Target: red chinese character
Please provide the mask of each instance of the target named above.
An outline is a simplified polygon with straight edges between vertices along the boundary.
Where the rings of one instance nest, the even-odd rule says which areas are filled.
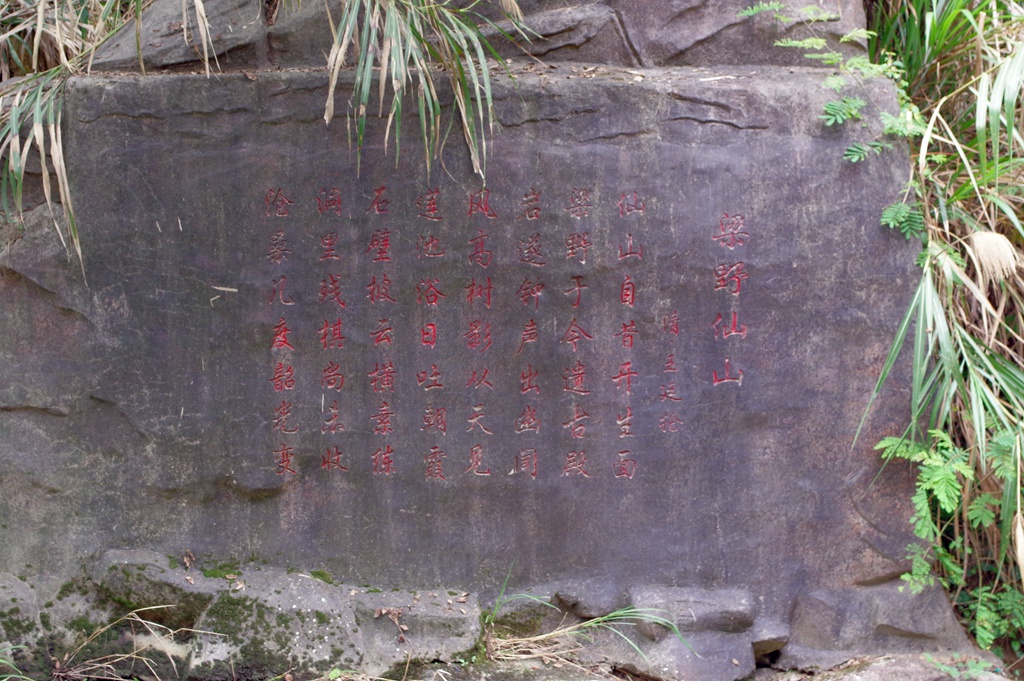
[[[541,237],[540,233],[535,233],[524,240],[520,240],[518,248],[520,256],[518,261],[537,267],[541,267],[546,264],[543,258],[540,241]]]
[[[683,424],[682,420],[674,413],[665,412],[659,419],[659,429],[664,433],[676,433]]]
[[[728,338],[734,335],[738,335],[742,338],[745,338],[747,331],[747,326],[738,323],[738,313],[734,311],[731,314],[731,325],[722,325],[720,329],[719,326],[724,320],[720,312],[711,326],[714,331],[715,338],[718,338],[720,331],[723,339]]]
[[[579,307],[581,300],[582,290],[588,287],[588,285],[583,283],[584,276],[580,275],[576,275],[572,277],[574,283],[573,287],[563,292],[566,295],[571,295],[575,292],[576,298],[571,306],[575,309]]]
[[[573,416],[567,421],[562,423],[563,427],[569,429],[571,437],[575,439],[583,438],[585,433],[585,424],[582,422],[589,418],[589,414],[578,404],[574,404]]]
[[[284,275],[282,275],[272,280],[274,287],[271,295],[268,304],[273,304],[277,298],[282,305],[293,305],[294,301],[289,295],[287,299],[285,299],[284,288],[288,278]]]
[[[577,351],[577,343],[583,339],[591,340],[592,336],[589,334],[580,326],[574,317],[560,342],[567,343],[571,345],[573,352]]]
[[[322,187],[316,198],[318,212],[321,216],[328,212],[334,212],[336,216],[341,216],[342,208],[341,191],[337,188],[332,188],[329,190]]]
[[[468,215],[471,216],[478,212],[483,214],[487,217],[492,219],[497,217],[496,211],[489,207],[489,189],[483,189],[469,196],[469,206]]]
[[[339,412],[337,400],[335,398],[329,408],[329,414],[328,418],[324,419],[321,430],[322,434],[328,432],[332,433],[343,432],[345,429],[344,425],[339,419]]]
[[[635,286],[629,275],[625,275],[623,282],[620,288],[620,302],[633,308],[635,301]]]
[[[467,346],[472,350],[477,350],[482,353],[491,347],[492,343],[490,322],[484,322],[480,320],[474,320],[469,322],[469,330],[464,336],[467,341]]]
[[[393,330],[386,318],[383,319],[379,319],[375,328],[370,331],[370,332],[373,337],[375,346],[378,346],[386,342],[390,346],[393,339],[392,334]]]
[[[567,259],[577,258],[580,264],[586,264],[586,259],[588,251],[592,244],[589,240],[589,232],[573,233],[565,238],[566,254]]]
[[[661,385],[660,401],[682,401],[678,394],[675,382],[671,381],[666,385]]]
[[[467,419],[469,426],[466,430],[466,432],[471,432],[475,427],[479,427],[482,432],[489,435],[494,433],[483,424],[482,420],[486,415],[484,411],[484,404],[480,403],[473,407],[473,412]]]
[[[391,360],[381,364],[376,362],[374,370],[368,373],[374,393],[378,393],[387,390],[394,392],[394,383],[396,375],[396,371]]]
[[[540,199],[542,192],[532,188],[524,196],[521,203],[522,210],[516,221],[525,219],[530,220],[539,219],[541,211],[540,204]]]
[[[320,339],[323,349],[329,349],[344,348],[344,342],[346,339],[342,332],[343,322],[341,318],[337,318],[333,322],[329,322],[325,319],[320,330]]]
[[[428,405],[424,413],[423,418],[424,425],[420,429],[427,432],[435,431],[446,435],[446,407],[435,408],[431,405]]]
[[[392,458],[394,451],[390,445],[386,445],[383,449],[379,448],[372,454],[373,468],[373,476],[382,475],[389,476],[395,472],[394,462]]]
[[[374,422],[373,433],[377,435],[385,436],[393,432],[392,419],[396,413],[390,409],[390,406],[385,400],[381,404],[378,408],[377,412],[370,416],[370,420]]]
[[[624,348],[632,348],[634,345],[634,341],[637,330],[634,320],[631,320],[627,323],[623,323],[621,329],[615,336],[621,338],[621,343]]]
[[[482,387],[486,387],[489,389],[493,389],[493,384],[488,380],[489,369],[485,368],[478,374],[477,370],[473,370],[471,375],[466,384],[467,388],[472,386],[473,389],[478,389]]]
[[[674,373],[678,372],[675,362],[674,353],[667,354],[664,367],[663,372],[668,373]]]
[[[447,455],[443,450],[436,446],[432,446],[427,454],[424,455],[424,462],[426,467],[425,476],[428,480],[433,479],[446,480],[443,474],[442,461]]]
[[[272,430],[276,430],[286,434],[290,434],[298,432],[297,427],[289,427],[288,420],[292,416],[293,403],[283,400],[280,405],[275,408],[275,415],[272,424]]]
[[[713,370],[712,385],[715,386],[728,382],[734,382],[741,386],[742,383],[743,371],[739,370],[737,375],[733,377],[730,361],[727,357],[725,360],[725,372],[723,376],[719,377],[717,370]]]
[[[520,375],[521,385],[521,394],[525,394],[531,391],[535,391],[539,394],[539,388],[534,381],[540,375],[529,363],[527,367]]]
[[[587,460],[586,451],[572,451],[567,453],[566,460],[563,467],[563,476],[578,475],[589,478],[590,476],[585,468]]]
[[[279,392],[285,390],[292,390],[295,386],[294,371],[291,365],[286,366],[282,363],[278,362],[275,368],[273,377],[269,379],[272,383],[275,391]]]
[[[428,323],[421,328],[421,344],[432,348],[435,347],[437,339],[437,326],[433,323]]]
[[[624,450],[619,452],[619,459],[613,462],[613,473],[616,478],[625,478],[632,479],[635,473],[637,462],[633,459],[625,458],[630,454],[629,450]]]
[[[619,428],[618,438],[622,438],[635,436],[632,430],[632,413],[631,408],[627,406],[625,414],[617,414],[616,423]]]
[[[321,382],[322,386],[325,390],[333,389],[340,392],[344,385],[345,377],[341,372],[341,366],[333,361],[329,361],[328,365],[323,369]]]
[[[436,188],[434,189],[428,189],[426,193],[418,196],[415,203],[418,209],[418,217],[424,218],[429,220],[438,221],[443,219],[439,213],[438,202],[440,191]]]
[[[731,264],[719,264],[714,269],[714,274],[716,281],[714,290],[728,290],[732,295],[737,296],[740,294],[743,280],[749,278],[749,274],[745,270],[745,262],[738,262]]]
[[[292,464],[295,454],[294,448],[282,443],[278,449],[274,451],[276,458],[277,470],[277,474],[282,475],[286,473],[296,475],[297,471],[292,468]]]
[[[395,303],[398,302],[390,296],[390,286],[392,282],[385,273],[379,281],[376,276],[371,276],[371,282],[365,287],[368,291],[367,298],[373,303],[384,301]]]
[[[417,258],[430,257],[441,257],[445,255],[445,250],[439,238],[432,235],[420,235],[417,244]]]
[[[464,471],[464,473],[468,473],[472,471],[475,475],[486,476],[490,476],[490,469],[482,470],[483,464],[483,457],[484,451],[482,445],[476,444],[471,449],[469,466]]]
[[[743,230],[745,229],[745,219],[743,215],[737,215],[731,216],[725,212],[719,224],[719,233],[713,236],[712,239],[719,242],[722,246],[732,250],[738,246],[742,246],[749,234]]]
[[[447,296],[436,287],[440,283],[440,279],[422,279],[416,286],[417,295],[416,300],[418,304],[425,304],[436,307],[438,300]]]
[[[267,190],[264,200],[266,208],[265,216],[287,217],[288,213],[288,207],[294,204],[293,200],[289,199],[285,196],[280,188],[272,188]]]
[[[524,305],[528,305],[530,299],[533,298],[536,310],[539,305],[539,297],[545,286],[541,281],[533,282],[526,277],[516,294]]]
[[[268,259],[274,264],[277,265],[288,259],[288,255],[292,251],[288,248],[284,230],[279,230],[271,236],[271,242],[266,254]]]
[[[563,371],[564,391],[580,394],[590,394],[589,390],[585,389],[586,365],[577,359],[575,363],[572,367],[567,368]]]
[[[373,262],[390,262],[390,231],[386,229],[374,230],[371,236],[369,244],[364,253],[374,252],[372,258]]]
[[[487,268],[492,260],[493,254],[490,250],[486,249],[486,240],[489,235],[482,230],[478,229],[478,234],[467,242],[473,244],[473,250],[469,257],[470,262],[478,265],[483,268]]]
[[[666,332],[678,336],[679,332],[679,317],[677,311],[673,310],[672,312],[663,316],[662,321],[662,329]]]
[[[514,472],[519,473],[528,473],[532,478],[536,479],[538,466],[538,456],[535,449],[530,448],[521,450],[516,456],[515,463]]]
[[[370,206],[367,208],[366,213],[370,213],[372,211],[377,214],[383,214],[388,212],[388,208],[389,200],[383,197],[384,193],[386,190],[386,186],[381,186],[374,190],[375,194],[374,198]]]
[[[636,251],[634,250],[633,237],[631,233],[627,235],[627,241],[625,252],[620,244],[619,248],[618,259],[621,260],[631,257],[635,257],[638,259],[642,260],[643,248],[641,244]]]
[[[527,405],[514,423],[514,432],[518,434],[528,431],[533,431],[539,434],[540,422],[534,407]]]
[[[631,394],[631,384],[632,378],[638,376],[638,372],[633,369],[631,360],[621,364],[619,372],[617,375],[612,377],[613,382],[616,382],[616,389],[621,389],[625,385],[626,392],[627,396]]]
[[[341,460],[343,453],[336,445],[332,447],[326,448],[325,452],[322,456],[321,468],[330,471],[337,470],[348,473],[348,469],[342,465]]]
[[[335,250],[337,244],[338,238],[337,232],[332,232],[320,236],[322,252],[319,259],[321,260],[340,259]]]
[[[492,288],[491,277],[486,277],[486,283],[476,283],[474,277],[466,287],[467,295],[467,301],[472,305],[474,300],[478,298],[482,300],[487,308],[491,309],[491,298]]]
[[[440,381],[442,374],[436,364],[432,364],[429,372],[425,370],[416,374],[416,378],[418,385],[422,386],[427,390],[443,388],[443,385]]]
[[[643,214],[645,210],[645,203],[641,201],[638,196],[638,192],[634,190],[631,197],[624,193],[622,194],[617,204],[620,213],[620,217],[624,217],[630,214],[637,212]]]
[[[590,188],[573,188],[569,197],[569,203],[566,209],[573,218],[580,219],[589,215],[589,209],[591,208],[590,195]]]
[[[538,331],[536,322],[531,318],[524,326],[521,335],[521,343],[516,354],[520,354],[525,344],[530,343],[537,342],[538,338]]]
[[[272,343],[271,349],[286,349],[294,350],[288,339],[288,334],[292,331],[287,326],[284,318],[282,316],[274,327],[274,337]]]
[[[326,301],[335,301],[342,309],[346,307],[345,301],[341,298],[342,293],[340,285],[341,275],[328,274],[326,279],[321,280],[320,285],[318,302],[322,303]]]

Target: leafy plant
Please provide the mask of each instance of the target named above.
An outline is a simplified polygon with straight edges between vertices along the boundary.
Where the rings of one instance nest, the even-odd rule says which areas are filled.
[[[887,0],[876,3],[871,30],[849,39],[867,39],[872,60],[862,55],[844,57],[821,40],[779,41],[778,45],[815,51],[807,56],[839,69],[823,83],[841,95],[849,77],[888,76],[897,86],[898,116],[882,112],[883,133],[908,140],[913,177],[906,191],[914,197],[885,208],[880,223],[924,243],[918,261],[923,274],[881,373],[872,403],[908,342],[911,349],[911,418],[903,435],[880,442],[885,458],[905,458],[919,467],[913,518],[916,535],[926,543],[908,547],[911,568],[905,579],[916,589],[938,577],[949,590],[978,643],[986,647],[1002,645],[1020,659],[1024,620],[1019,615],[1021,571],[1024,566],[1024,515],[1021,510],[1021,451],[1024,438],[1024,281],[1018,272],[1024,232],[1019,216],[1024,208],[1024,142],[1018,130],[1022,118],[1019,104],[1024,86],[1024,47],[1020,40],[1022,22],[1015,4],[1001,0]],[[845,96],[827,103],[821,119],[828,126],[860,119],[862,108]],[[888,147],[884,139],[852,144],[843,154],[848,161],[860,162]]]
[[[869,155],[873,154],[877,155],[886,150],[892,149],[892,145],[884,141],[874,141],[863,143],[857,142],[844,149],[843,158],[851,162],[856,163],[865,160]]]
[[[6,643],[4,646],[0,647],[0,681],[33,681],[30,677],[25,676],[17,665],[14,659],[15,652],[19,648]]]
[[[461,7],[431,0],[351,0],[345,3],[328,60],[329,89],[324,118],[329,123],[334,115],[334,95],[340,70],[345,64],[351,46],[357,51],[353,100],[357,145],[360,151],[364,141],[366,119],[374,76],[373,65],[379,61],[378,90],[378,108],[381,115],[387,87],[391,86],[392,96],[388,115],[385,147],[393,123],[396,136],[396,161],[404,94],[414,82],[426,162],[438,155],[442,144],[440,99],[433,78],[434,65],[440,66],[447,74],[461,122],[463,133],[474,171],[484,178],[487,151],[486,134],[493,122],[490,75],[487,59],[489,55],[503,65],[503,61],[481,32],[479,23],[487,21],[473,10],[477,2]],[[504,9],[518,27],[523,15],[514,0],[501,0]]]
[[[862,117],[861,111],[866,104],[864,100],[857,97],[844,97],[840,100],[835,100],[825,103],[823,112],[819,117],[827,126],[838,125],[842,124],[850,120],[860,120]]]
[[[1024,283],[1018,270],[1024,234],[1019,217],[1024,199],[1020,102],[1024,85],[1024,50],[1019,39],[1022,23],[1009,3],[962,0],[894,0],[880,5],[870,46],[876,60],[903,65],[903,114],[885,123],[888,130],[906,136],[911,148],[913,202],[887,207],[881,223],[924,240],[921,280],[897,334],[875,390],[877,396],[902,350],[909,344],[911,373],[911,417],[904,436],[880,443],[886,457],[906,458],[918,466],[918,482],[914,500],[914,531],[926,544],[909,547],[912,569],[905,578],[915,589],[937,578],[950,590],[962,617],[980,646],[999,649],[1020,658],[1024,626],[1021,569],[1024,565],[1024,516],[1021,511],[1021,452],[1024,441]]]
[[[910,205],[900,202],[892,204],[884,209],[880,219],[881,224],[893,229],[897,229],[908,239],[915,237],[920,238],[925,237],[925,220],[918,204]]]
[[[503,68],[504,62],[483,35],[480,25],[490,23],[474,9],[482,0],[456,4],[449,0],[346,0],[337,25],[325,9],[323,20],[331,25],[335,40],[328,60],[328,92],[324,121],[333,119],[338,79],[349,55],[354,53],[354,89],[350,107],[360,159],[374,79],[378,82],[378,114],[383,116],[385,95],[390,87],[391,97],[384,142],[387,148],[393,125],[397,162],[403,101],[409,91],[415,92],[427,167],[440,153],[447,135],[442,127],[443,107],[434,74],[442,71],[449,83],[473,169],[485,180],[488,132],[493,121],[489,58]],[[140,20],[144,0],[8,0],[0,5],[0,208],[7,219],[22,223],[24,178],[30,158],[38,158],[42,166],[42,185],[54,225],[69,251],[73,250],[81,263],[81,249],[62,151],[60,107],[65,79],[86,69],[94,49],[125,22],[134,19],[137,45],[140,41]],[[198,35],[206,75],[211,73],[212,38],[203,0],[191,0],[197,23],[193,31],[183,4],[183,40],[195,42],[190,33]],[[496,0],[523,38],[522,14],[515,0]],[[53,179],[59,195],[53,196]]]

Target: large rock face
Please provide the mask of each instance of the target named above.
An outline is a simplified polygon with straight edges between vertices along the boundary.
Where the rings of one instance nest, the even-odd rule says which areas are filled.
[[[36,232],[7,248],[0,265],[4,310],[0,349],[10,379],[0,387],[1,571],[29,575],[52,588],[98,550],[119,547],[323,569],[346,582],[402,587],[444,584],[494,594],[512,566],[512,588],[534,587],[586,616],[631,603],[670,611],[705,656],[649,633],[666,678],[697,669],[703,678],[739,678],[762,655],[784,648],[798,661],[822,650],[902,650],[963,643],[945,604],[889,588],[904,568],[910,471],[880,468],[872,443],[899,430],[907,415],[899,395],[877,406],[854,448],[852,441],[914,279],[912,247],[878,225],[878,214],[903,188],[905,159],[897,152],[851,165],[842,149],[878,130],[827,128],[817,116],[830,96],[821,70],[793,67],[615,68],[566,63],[497,80],[486,189],[453,139],[429,176],[406,120],[400,159],[383,149],[383,126],[372,121],[359,167],[342,119],[324,127],[325,74],[311,71],[78,78],[70,84],[65,114],[68,163],[82,238],[87,285],[48,233]],[[677,63],[658,43],[661,27],[648,35],[639,62]],[[889,88],[870,82],[860,94],[884,107],[893,100]],[[616,20],[640,21],[623,6]],[[905,616],[921,606],[928,622]]]

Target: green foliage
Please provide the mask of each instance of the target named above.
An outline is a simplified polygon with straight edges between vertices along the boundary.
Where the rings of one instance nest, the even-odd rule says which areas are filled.
[[[851,145],[844,150],[843,158],[851,162],[856,163],[865,160],[871,154],[879,155],[883,150],[888,150],[892,149],[892,145],[884,141],[879,140],[876,140],[865,143],[858,142]]]
[[[881,224],[892,229],[898,229],[908,240],[912,238],[923,238],[925,234],[925,220],[918,204],[910,205],[902,202],[898,202],[888,206],[883,210],[880,220]]]
[[[769,12],[776,13],[780,12],[784,9],[784,5],[780,2],[763,2],[763,1],[744,9],[736,14],[740,17],[751,17],[764,12]]]
[[[377,115],[383,115],[387,90],[391,92],[384,144],[387,148],[393,128],[397,163],[403,102],[410,90],[415,93],[427,166],[439,155],[445,140],[442,122],[444,113],[434,80],[435,72],[443,73],[451,87],[458,117],[474,171],[485,179],[487,136],[493,123],[489,58],[505,69],[504,61],[483,36],[481,26],[490,23],[474,10],[479,1],[456,5],[447,0],[353,0],[342,3],[340,20],[336,25],[325,9],[323,20],[336,36],[327,62],[329,91],[324,118],[329,123],[333,116],[338,78],[350,53],[355,53],[353,95],[348,104],[350,120],[354,122],[358,151],[362,151],[374,80],[378,86]],[[43,187],[54,225],[69,251],[74,250],[85,273],[62,149],[60,125],[60,103],[66,78],[85,69],[95,48],[127,21],[135,21],[137,47],[141,45],[140,29],[143,0],[7,0],[0,4],[0,207],[2,218],[22,223],[23,178],[30,158],[41,161]],[[200,56],[209,77],[213,35],[201,0],[190,0],[194,7]],[[517,31],[525,37],[516,0],[498,0]],[[52,195],[53,180],[60,195]],[[145,73],[140,53],[140,69]]]
[[[988,673],[999,670],[993,670],[991,665],[977,658],[973,658],[965,656],[959,660],[954,660],[952,664],[948,664],[938,661],[932,655],[925,653],[923,658],[948,677],[952,679],[977,679]]]
[[[340,71],[352,47],[356,52],[354,91],[350,105],[355,122],[357,149],[362,149],[373,81],[378,80],[378,111],[382,115],[387,86],[391,88],[392,96],[388,115],[385,147],[393,124],[398,150],[404,94],[411,88],[415,90],[422,137],[427,163],[439,154],[443,139],[441,129],[442,108],[433,77],[433,66],[438,64],[446,74],[454,95],[464,137],[475,171],[484,179],[487,150],[486,133],[493,123],[489,56],[504,66],[504,62],[482,34],[480,27],[483,18],[474,11],[475,2],[463,7],[431,0],[351,0],[343,5],[341,17],[336,27],[333,48],[328,58],[329,90],[323,119],[329,124],[334,114],[335,92]],[[505,0],[516,27],[521,16],[515,3]],[[374,71],[375,64],[379,65],[379,73]]]
[[[877,15],[871,31],[850,38],[868,41],[872,60],[857,56],[845,59],[824,84],[841,95],[849,77],[888,76],[898,87],[899,114],[882,113],[883,134],[907,140],[913,177],[907,188],[914,196],[885,208],[880,222],[910,238],[920,238],[924,247],[917,258],[923,274],[882,369],[876,397],[904,347],[910,349],[911,415],[905,434],[878,443],[884,459],[904,458],[917,466],[917,486],[912,499],[914,532],[921,541],[908,548],[911,568],[903,578],[911,589],[920,589],[938,579],[952,594],[963,619],[979,643],[1021,657],[1024,626],[1020,572],[1024,561],[1024,519],[1020,478],[1024,426],[1024,282],[1018,271],[1024,232],[1019,216],[1024,210],[1024,141],[1018,131],[1022,121],[1020,102],[1024,86],[1024,48],[1020,41],[1022,22],[1011,3],[968,0],[897,0],[876,5]],[[821,116],[827,126],[858,120],[863,110],[837,97]],[[882,139],[850,145],[843,157],[859,163],[886,148]],[[827,53],[819,61],[835,61]]]
[[[335,583],[333,577],[327,571],[323,570],[314,570],[310,572],[311,576],[317,579],[330,585],[332,585]]]
[[[784,38],[775,41],[775,46],[805,50],[804,57],[826,66],[836,67],[836,71],[825,77],[823,86],[841,95],[852,79],[856,81],[866,78],[884,77],[899,82],[902,72],[898,65],[889,59],[876,62],[861,54],[847,56],[835,49],[830,49],[830,41],[825,37],[816,34],[802,39]],[[844,96],[825,103],[820,119],[828,126],[839,126],[851,121],[861,121],[867,102],[859,97]],[[886,140],[876,139],[866,142],[857,142],[844,149],[843,158],[853,163],[863,162],[870,156],[892,148]],[[793,18],[777,13],[776,18],[786,21],[804,21],[813,32],[816,23],[837,18],[815,6],[807,6],[799,12],[799,17]],[[875,36],[875,32],[864,29],[856,29],[838,38],[839,45],[870,40]],[[899,134],[911,125],[902,119],[913,117],[914,110],[908,108],[907,113],[901,112],[899,119],[886,112],[881,113],[899,123],[898,127],[885,126],[883,135]],[[910,102],[902,97],[901,104],[909,108]],[[753,16],[750,12],[739,16]]]
[[[860,120],[862,117],[861,110],[866,106],[866,102],[858,97],[844,97],[840,100],[834,100],[826,103],[823,112],[819,117],[827,126],[838,125],[842,124],[850,120]]]
[[[775,41],[775,45],[781,47],[795,48],[807,50],[822,50],[827,46],[827,42],[824,38],[816,37],[801,39],[782,39]]]
[[[19,648],[9,644],[5,644],[0,647],[0,681],[32,681],[31,678],[23,674],[15,661],[15,653]]]

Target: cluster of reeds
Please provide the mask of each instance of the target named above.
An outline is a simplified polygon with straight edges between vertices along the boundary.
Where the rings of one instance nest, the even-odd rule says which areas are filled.
[[[1024,433],[1024,287],[1020,269],[1024,232],[1024,143],[1020,102],[1024,83],[1024,9],[1004,0],[881,0],[874,7],[872,50],[875,60],[893,59],[905,72],[902,85],[913,172],[905,209],[887,212],[888,223],[922,239],[921,279],[881,377],[884,382],[900,351],[909,341],[912,367],[912,415],[904,448],[889,439],[884,445],[886,453],[916,460],[921,472],[914,501],[917,534],[932,545],[931,555],[920,553],[911,582],[924,578],[931,559],[980,645],[1007,645],[1018,658],[1023,655],[1024,617],[1021,570],[1024,565],[1024,516],[1021,509]]]
[[[393,125],[397,158],[403,101],[408,95],[416,98],[427,167],[439,155],[450,126],[444,126],[446,112],[434,78],[441,72],[450,85],[455,106],[447,108],[461,128],[474,171],[484,178],[491,117],[491,69],[505,63],[481,32],[489,22],[475,8],[482,0],[454,4],[451,0],[343,0],[340,17],[333,17],[325,4],[322,19],[333,30],[335,41],[326,65],[328,90],[324,119],[329,123],[333,119],[338,78],[351,57],[355,88],[347,105],[349,120],[355,123],[357,149],[362,150],[373,82],[379,83],[378,115],[383,115],[384,101],[390,88],[391,98],[387,121],[385,147]],[[68,76],[87,70],[96,47],[134,17],[137,44],[145,0],[4,0],[0,9],[0,218],[21,222],[24,182],[31,159],[39,159],[42,185],[54,224],[67,248],[82,257],[63,153],[60,110],[63,86]],[[199,35],[201,61],[208,76],[217,56],[203,0],[189,0],[183,3],[182,39],[193,44],[191,32]],[[497,3],[519,31],[522,14],[515,0],[485,0]],[[189,21],[188,6],[196,25]]]

